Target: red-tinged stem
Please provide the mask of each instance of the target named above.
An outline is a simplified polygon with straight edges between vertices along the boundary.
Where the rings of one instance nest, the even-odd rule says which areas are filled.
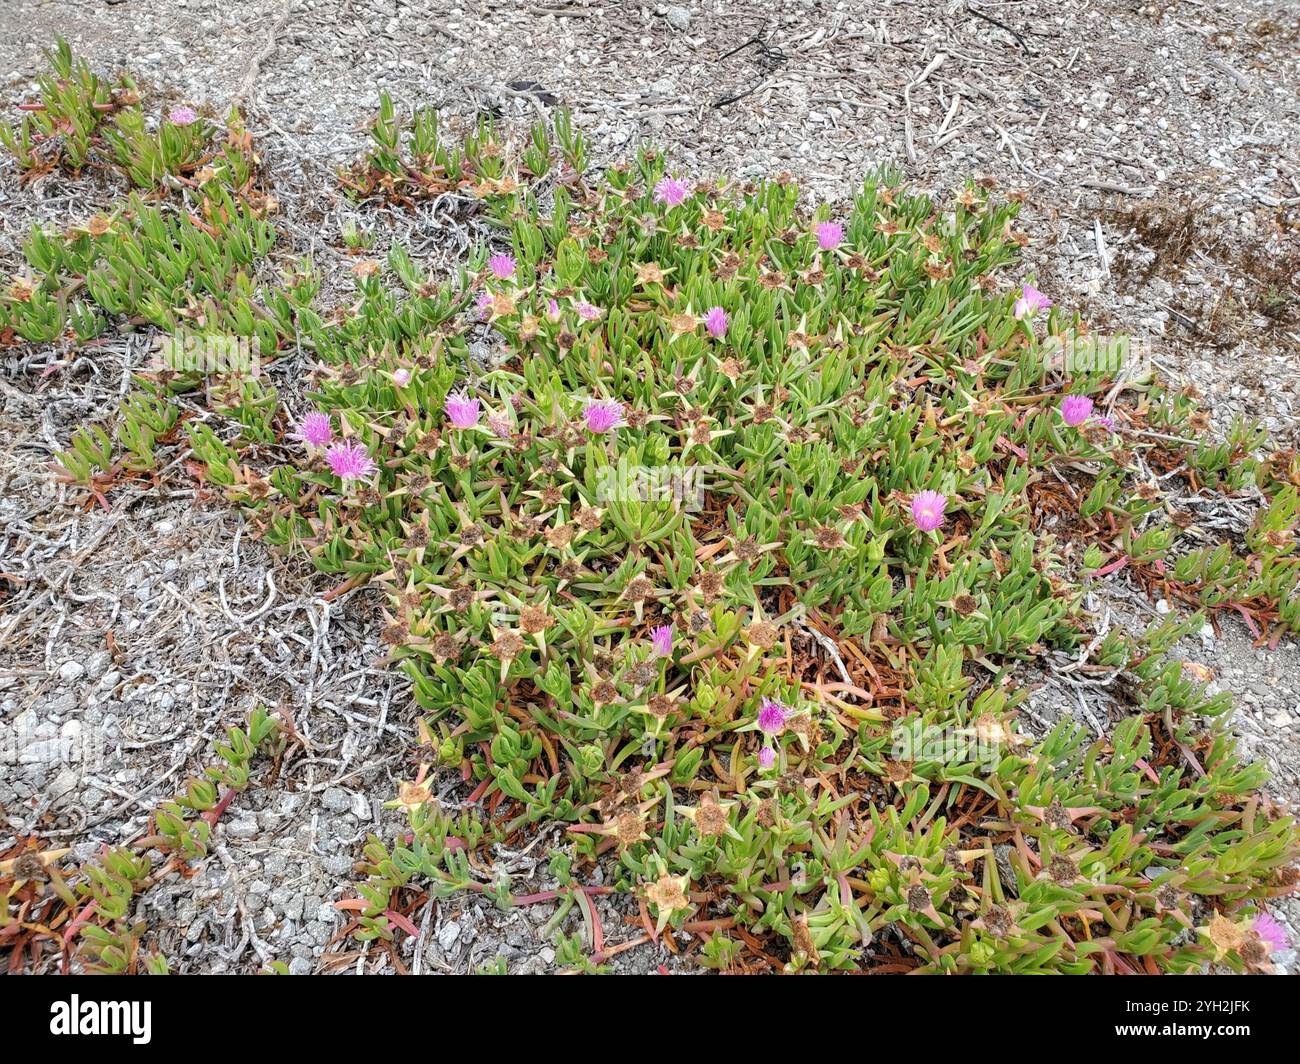
[[[344,594],[365,582],[366,577],[362,576],[354,576],[333,588],[325,592],[321,597],[326,601],[330,601]]]
[[[549,890],[533,894],[512,897],[512,903],[518,905],[528,905],[556,900],[565,892],[560,890]],[[616,893],[615,888],[606,886],[602,887],[593,886],[581,888],[588,896],[595,895],[603,895]]]
[[[97,907],[97,902],[91,900],[74,919],[64,933],[64,941],[66,945],[77,933],[90,919]]]
[[[586,918],[592,936],[593,960],[600,963],[596,958],[604,958],[604,939],[602,925],[597,911],[587,894],[585,888],[578,888],[576,896]]]
[[[1125,974],[1132,975],[1139,974],[1132,967],[1117,954],[1114,951],[1106,950],[1105,955],[1110,962],[1117,968],[1122,970]]]
[[[1097,570],[1094,576],[1106,576],[1123,568],[1128,565],[1131,559],[1126,555],[1122,555],[1120,558]]]
[[[1233,606],[1242,616],[1253,635],[1257,639],[1261,637],[1261,633],[1249,611],[1244,606],[1234,603]]]
[[[1136,763],[1146,774],[1151,781],[1158,784],[1160,781],[1159,777],[1144,759],[1137,759]]]
[[[202,814],[202,819],[206,821],[210,826],[215,826],[218,821],[238,792],[233,789],[229,789],[212,809]]]
[[[405,916],[391,909],[386,909],[383,914],[389,922],[399,927],[413,937],[418,937],[420,932],[418,928]]]

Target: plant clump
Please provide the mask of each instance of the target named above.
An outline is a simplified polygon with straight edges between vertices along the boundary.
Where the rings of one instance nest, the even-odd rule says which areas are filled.
[[[1213,609],[1246,616],[1264,641],[1297,630],[1297,463],[1242,423],[1223,441],[1207,436],[1193,397],[1105,366],[1066,374],[1054,352],[1087,328],[1018,275],[1017,204],[972,181],[944,205],[908,191],[889,170],[872,177],[844,210],[809,209],[786,177],[743,184],[688,179],[651,150],[589,182],[573,130],[535,128],[520,158],[486,125],[453,149],[426,114],[407,135],[386,97],[371,155],[343,178],[352,194],[410,200],[450,187],[481,187],[494,239],[445,282],[425,276],[401,246],[355,272],[356,301],[333,312],[317,307],[319,281],[308,262],[282,289],[255,293],[237,277],[276,237],[230,171],[212,177],[217,217],[204,226],[138,203],[99,236],[32,238],[46,285],[79,276],[104,325],[133,313],[170,328],[185,277],[147,279],[152,302],[130,283],[133,241],[164,249],[211,238],[207,268],[186,276],[274,359],[292,336],[311,358],[310,408],[288,411],[271,383],[240,381],[217,396],[226,424],[176,420],[170,397],[197,385],[185,374],[147,374],[116,432],[83,428],[60,473],[104,497],[114,477],[148,467],[154,444],[184,430],[198,476],[245,510],[258,533],[353,587],[374,587],[386,598],[385,641],[421,709],[426,767],[393,800],[411,819],[406,838],[367,844],[351,930],[364,941],[407,933],[410,892],[489,894],[503,905],[555,901],[559,963],[594,970],[609,958],[582,879],[598,861],[613,869],[603,888],[636,896],[648,937],[690,933],[709,967],[958,972],[1188,972],[1213,961],[1261,969],[1275,945],[1264,902],[1289,890],[1297,837],[1291,820],[1258,798],[1265,770],[1240,759],[1226,723],[1231,701],[1167,652]],[[1108,736],[1066,719],[1035,739],[1020,727],[1017,667],[1064,650],[1119,700]],[[1084,592],[1121,568],[1191,608],[1135,636],[1096,633]],[[514,844],[553,822],[566,826],[549,864],[558,888],[542,897],[512,895],[508,878],[487,875],[493,843]],[[1165,505],[1170,489],[1263,499],[1239,540],[1207,547]],[[435,764],[461,774],[474,809],[451,816],[434,801],[425,772]],[[33,339],[77,328],[57,302]],[[586,947],[559,929],[575,910],[588,928]]]

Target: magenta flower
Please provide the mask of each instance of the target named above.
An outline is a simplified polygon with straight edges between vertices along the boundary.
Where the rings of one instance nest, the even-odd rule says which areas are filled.
[[[821,222],[814,228],[819,247],[823,250],[833,250],[842,242],[844,230],[841,224],[833,222]]]
[[[444,411],[454,427],[462,429],[472,428],[477,424],[480,416],[480,401],[476,398],[471,398],[463,390],[450,393],[447,397],[444,406]]]
[[[673,626],[669,624],[656,627],[652,630],[651,637],[653,647],[657,656],[667,658],[671,656],[673,644]]]
[[[1060,404],[1060,413],[1067,426],[1076,427],[1086,421],[1093,411],[1094,407],[1093,401],[1089,397],[1080,395],[1067,395]]]
[[[1114,418],[1109,416],[1100,416],[1095,419],[1094,423],[1108,432],[1114,432],[1116,429],[1116,422]]]
[[[548,317],[552,320],[559,320],[561,313],[559,305],[556,299],[552,298],[547,301],[547,311]]]
[[[1262,911],[1253,919],[1252,928],[1268,946],[1270,954],[1286,949],[1289,944],[1285,931],[1271,915],[1266,912]]]
[[[1013,312],[1016,319],[1021,319],[1040,310],[1045,310],[1053,306],[1052,301],[1044,294],[1032,286],[1024,283],[1020,297],[1015,303]]]
[[[943,524],[947,498],[943,493],[927,490],[919,493],[914,497],[911,506],[911,513],[915,526],[923,532],[933,531]]]
[[[510,254],[499,254],[492,256],[489,260],[489,266],[496,278],[505,281],[514,275],[516,268],[516,262]]]
[[[776,759],[776,752],[771,746],[765,746],[759,752],[758,759],[760,767],[766,770],[771,769],[775,763]]]
[[[689,193],[689,186],[683,181],[676,178],[665,176],[656,185],[654,189],[654,200],[671,208],[680,205],[687,197]]]
[[[709,334],[716,339],[721,339],[725,336],[728,325],[728,316],[722,307],[716,305],[708,311],[704,319],[705,326]]]
[[[598,320],[601,316],[600,309],[589,303],[584,300],[577,303],[575,308],[579,316],[585,320],[592,321]]]
[[[591,400],[586,405],[583,412],[583,416],[587,429],[593,433],[602,434],[610,431],[624,424],[622,404],[612,400]]]
[[[490,312],[494,299],[490,292],[484,291],[479,295],[476,305],[480,315],[480,320],[485,320],[490,316]]]
[[[187,106],[180,106],[172,110],[167,116],[169,121],[173,124],[179,126],[188,126],[194,123],[198,120],[198,115],[196,111]]]
[[[326,458],[332,472],[345,482],[364,479],[374,473],[377,467],[364,447],[360,443],[341,442],[331,445],[326,452]]]
[[[330,415],[316,411],[312,411],[305,416],[293,437],[312,447],[325,447],[333,441]]]
[[[764,697],[761,701],[758,719],[758,724],[761,731],[768,736],[778,735],[784,730],[788,712],[788,707],[778,700]]]
[[[404,387],[409,384],[412,378],[410,370],[404,367],[399,367],[393,371],[392,378],[395,384],[399,387]]]

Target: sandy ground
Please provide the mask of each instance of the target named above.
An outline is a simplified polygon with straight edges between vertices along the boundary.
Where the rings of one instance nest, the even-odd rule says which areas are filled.
[[[129,69],[150,93],[215,109],[240,98],[276,183],[294,249],[329,259],[346,219],[410,242],[427,260],[449,261],[464,235],[428,214],[406,219],[339,200],[332,173],[360,151],[382,87],[404,104],[437,104],[454,124],[491,108],[514,130],[557,105],[569,106],[603,162],[648,139],[666,148],[682,172],[749,175],[788,169],[821,198],[844,198],[868,170],[888,163],[938,193],[972,173],[1026,192],[1027,270],[1059,304],[1077,307],[1097,329],[1146,337],[1163,372],[1209,394],[1218,424],[1239,412],[1260,418],[1283,445],[1300,441],[1300,236],[1300,15],[1292,4],[1251,2],[933,3],[705,2],[660,7],[625,3],[407,3],[396,0],[123,0],[119,3],[10,0],[0,8],[0,95],[7,106],[28,96],[45,47],[60,33],[102,69]],[[78,422],[108,417],[145,345],[125,338],[67,357],[46,347],[5,355],[0,373],[0,569],[11,577],[0,597],[0,836],[38,832],[85,853],[136,834],[150,809],[209,756],[211,740],[258,702],[288,710],[308,744],[271,790],[250,789],[223,820],[214,854],[194,878],[153,889],[141,908],[176,970],[246,971],[278,958],[295,970],[390,970],[390,958],[352,953],[336,911],[367,833],[390,834],[396,823],[379,807],[415,762],[415,711],[403,680],[382,669],[377,598],[363,591],[326,603],[326,582],[244,536],[239,518],[198,498],[176,459],[157,488],[115,495],[112,513],[68,504],[44,468]],[[1240,698],[1237,726],[1249,751],[1269,762],[1278,799],[1300,797],[1300,643],[1259,651],[1237,621],[1182,646]],[[505,913],[455,898],[425,910],[419,948],[405,947],[407,968],[462,972],[504,955],[513,971],[547,971],[555,954],[536,934],[548,906]],[[29,225],[83,219],[118,190],[56,176],[21,191],[9,161],[0,161],[0,274],[17,269],[17,246]],[[1105,722],[1105,702],[1040,678],[1030,708],[1043,723],[1069,712]],[[1119,573],[1097,605],[1131,624],[1155,610]],[[528,853],[498,855],[519,884],[545,885],[544,840]],[[646,945],[618,957],[619,970],[648,970],[673,958]],[[625,934],[619,903],[601,903],[610,940]]]

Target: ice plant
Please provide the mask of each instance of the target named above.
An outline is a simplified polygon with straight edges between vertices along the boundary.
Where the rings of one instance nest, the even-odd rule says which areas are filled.
[[[480,319],[485,320],[490,317],[491,311],[494,301],[493,295],[487,291],[483,291],[479,296],[476,303],[476,308],[479,312]]]
[[[758,759],[760,767],[766,770],[771,769],[775,763],[776,759],[776,752],[774,748],[769,746],[765,746],[759,751]]]
[[[410,370],[404,367],[399,367],[393,371],[392,378],[395,384],[399,387],[404,387],[409,384],[412,378]]]
[[[558,320],[561,314],[559,305],[556,299],[550,298],[547,303],[547,315],[552,320]]]
[[[606,433],[624,424],[622,404],[616,401],[608,400],[590,400],[584,408],[583,416],[586,427],[590,432],[598,434]]]
[[[1016,301],[1013,312],[1016,319],[1021,319],[1038,311],[1050,308],[1053,304],[1049,298],[1031,285],[1023,284],[1021,295]]]
[[[834,250],[843,240],[843,226],[837,222],[821,222],[814,228],[819,247],[823,250]]]
[[[728,325],[728,317],[724,309],[718,305],[708,309],[704,319],[704,323],[709,335],[717,339],[725,337]]]
[[[461,429],[472,428],[479,422],[481,401],[468,395],[462,390],[450,393],[447,397],[444,406],[444,411],[454,427]]]
[[[598,320],[601,315],[600,309],[584,300],[578,302],[575,306],[578,315],[585,320],[591,321]]]
[[[187,106],[180,106],[171,110],[167,116],[169,121],[173,124],[179,126],[188,126],[194,123],[198,120],[198,115],[196,111]]]
[[[772,736],[779,735],[785,727],[788,711],[788,707],[778,700],[769,697],[765,697],[761,700],[758,718],[758,726],[765,735]]]
[[[293,437],[312,447],[324,447],[329,445],[333,440],[330,415],[317,411],[313,411],[306,414]]]
[[[1087,420],[1092,413],[1094,404],[1091,398],[1081,395],[1067,395],[1060,403],[1060,413],[1067,426],[1077,427]]]
[[[1251,928],[1267,946],[1270,954],[1286,949],[1289,943],[1285,931],[1269,913],[1262,911],[1252,921]]]
[[[651,637],[654,650],[656,655],[663,658],[671,657],[673,645],[673,626],[669,624],[656,627],[652,631]]]
[[[326,459],[333,474],[345,482],[366,479],[378,468],[363,445],[353,442],[341,441],[329,447],[326,452]]]
[[[689,193],[689,187],[686,182],[673,177],[665,176],[656,185],[654,189],[654,200],[669,207],[675,207],[681,204],[687,197]]]
[[[510,279],[514,275],[516,268],[515,258],[508,254],[493,255],[489,260],[489,267],[496,278],[502,280]]]
[[[943,523],[947,498],[944,494],[930,490],[919,492],[913,499],[911,505],[911,514],[915,527],[923,532],[929,532],[939,528]]]

